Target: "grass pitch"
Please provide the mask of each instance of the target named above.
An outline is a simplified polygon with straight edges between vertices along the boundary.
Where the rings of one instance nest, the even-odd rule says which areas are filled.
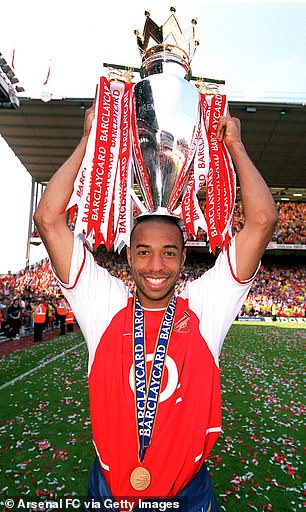
[[[254,511],[297,512],[303,507],[303,484],[305,477],[303,462],[303,425],[305,409],[303,403],[305,392],[303,349],[306,331],[302,329],[255,326],[234,324],[228,333],[221,359],[223,404],[223,431],[207,463],[220,510],[228,512]],[[82,335],[78,332],[3,357],[0,363],[1,435],[1,468],[0,504],[6,499],[21,496],[30,500],[42,497],[86,497],[89,472],[94,456],[88,405],[87,374],[87,354]]]

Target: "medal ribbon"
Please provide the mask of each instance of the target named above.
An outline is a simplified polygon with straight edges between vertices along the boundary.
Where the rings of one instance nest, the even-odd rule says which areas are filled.
[[[135,407],[139,449],[138,454],[139,461],[142,462],[144,458],[146,448],[150,445],[151,441],[158,408],[164,369],[168,346],[172,331],[176,304],[176,296],[174,295],[168,305],[161,324],[155,347],[155,351],[152,363],[148,385],[147,386],[146,367],[145,330],[144,313],[136,294],[134,308],[133,339],[134,373],[135,385]]]

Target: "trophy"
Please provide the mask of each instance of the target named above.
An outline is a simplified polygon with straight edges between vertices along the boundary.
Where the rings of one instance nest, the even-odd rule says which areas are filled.
[[[142,36],[135,30],[138,46],[142,59],[139,82],[133,83],[133,75],[128,67],[124,71],[110,70],[109,78],[101,77],[97,89],[95,116],[84,159],[76,180],[73,193],[66,209],[77,204],[78,212],[75,234],[84,232],[88,239],[93,238],[95,247],[103,242],[108,249],[113,246],[118,250],[129,243],[129,236],[134,220],[135,203],[141,215],[173,215],[180,219],[188,236],[196,236],[199,227],[207,232],[211,250],[215,252],[217,244],[223,250],[231,237],[231,222],[235,200],[235,175],[229,154],[223,144],[216,140],[216,131],[219,118],[226,114],[227,102],[222,82],[199,79],[196,84],[191,83],[191,60],[198,44],[195,38],[196,19],[192,19],[190,28],[182,31],[175,15],[175,7],[170,8],[171,13],[164,25],[159,26],[151,19],[149,11],[145,12],[146,19]],[[205,213],[198,204],[198,192],[206,187]],[[134,176],[137,182],[140,194],[135,192]]]
[[[187,35],[182,32],[174,14],[175,9],[171,8],[171,15],[163,26],[159,27],[150,17],[150,13],[145,11],[146,19],[142,38],[136,30],[137,41],[142,57],[142,65],[140,71],[141,80],[135,84],[134,91],[136,107],[136,117],[141,154],[150,185],[155,213],[172,213],[168,208],[170,198],[178,183],[180,177],[186,164],[197,121],[198,113],[199,95],[198,91],[186,78],[190,73],[190,61],[198,43],[194,40],[194,27],[197,21],[192,19],[192,28]],[[146,204],[149,210],[149,204],[136,160],[136,177]],[[187,183],[189,168],[187,170],[183,185]]]

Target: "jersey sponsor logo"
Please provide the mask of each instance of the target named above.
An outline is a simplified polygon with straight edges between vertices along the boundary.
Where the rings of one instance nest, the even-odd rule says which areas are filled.
[[[160,403],[170,398],[176,389],[178,384],[178,372],[176,364],[174,360],[167,354],[165,361],[165,365],[168,371],[168,379],[167,383],[165,387],[161,393],[159,403]],[[132,364],[130,369],[129,376],[129,383],[132,391],[135,392],[134,385],[134,365]],[[152,362],[154,355],[153,353],[146,355],[146,363]]]
[[[190,316],[188,312],[184,311],[182,317],[177,320],[174,324],[173,329],[175,332],[179,332],[181,334],[186,334],[190,332]]]

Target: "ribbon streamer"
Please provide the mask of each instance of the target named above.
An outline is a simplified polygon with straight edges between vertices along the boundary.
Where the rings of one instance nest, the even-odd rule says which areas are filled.
[[[88,139],[85,155],[74,183],[74,188],[66,208],[72,216],[76,208],[78,213],[74,232],[76,236],[81,233],[85,234],[89,242],[97,246],[103,242],[108,250],[112,247],[119,252],[124,245],[128,245],[133,222],[133,210],[135,202],[139,208],[139,199],[134,200],[133,177],[135,173],[140,183],[144,204],[141,210],[153,214],[154,206],[148,175],[143,162],[138,134],[133,84],[110,83],[105,77],[101,77],[98,84],[94,119]],[[198,114],[187,156],[178,180],[172,191],[167,208],[170,213],[179,212],[184,223],[187,234],[196,237],[199,227],[207,233],[211,251],[215,253],[218,245],[224,251],[231,238],[231,228],[235,200],[236,178],[230,155],[224,143],[216,140],[216,131],[219,119],[227,111],[227,99],[224,94],[208,95],[199,94]],[[197,194],[206,185],[206,200],[205,213],[200,209]]]

